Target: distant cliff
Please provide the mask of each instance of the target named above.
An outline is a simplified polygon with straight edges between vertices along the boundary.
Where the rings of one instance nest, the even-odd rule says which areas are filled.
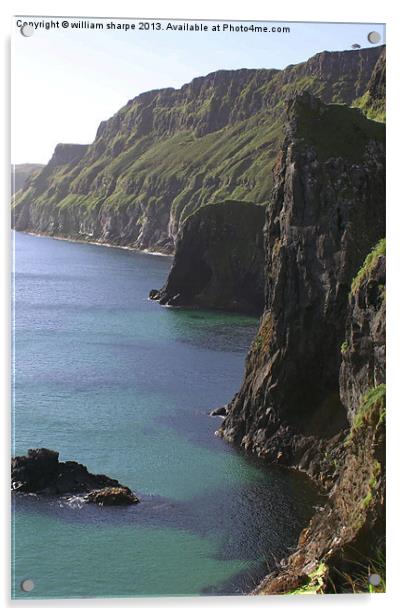
[[[238,311],[261,313],[264,305],[264,255],[263,240],[264,208],[245,202],[227,201],[219,204],[211,204],[200,208],[186,219],[178,236],[174,261],[166,284],[161,290],[151,292],[150,297],[164,304],[179,306],[203,306]]]
[[[281,142],[286,95],[305,88],[321,97],[323,101],[351,104],[366,92],[374,68],[381,53],[381,47],[352,51],[319,53],[305,62],[290,66],[283,70],[247,69],[220,71],[196,79],[177,90],[170,88],[143,93],[130,101],[110,119],[100,125],[94,142],[88,146],[58,145],[49,163],[26,187],[18,196],[14,211],[14,224],[16,229],[157,250],[172,253],[182,222],[195,210],[204,205],[230,199],[266,205],[272,186],[271,169]]]
[[[26,180],[34,173],[38,172],[45,166],[41,164],[35,164],[27,163],[25,164],[17,164],[12,166],[11,179],[11,194],[13,194],[24,188]]]

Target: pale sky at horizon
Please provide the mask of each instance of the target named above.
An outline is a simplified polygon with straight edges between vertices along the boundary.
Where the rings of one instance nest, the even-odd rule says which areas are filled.
[[[219,32],[117,31],[74,29],[37,29],[31,37],[22,36],[16,26],[13,32],[11,77],[12,95],[12,148],[11,163],[47,163],[57,143],[89,143],[93,141],[99,123],[113,115],[130,99],[147,90],[166,87],[179,87],[196,77],[221,69],[260,68],[280,68],[306,60],[317,52],[350,49],[355,42],[363,47],[372,47],[367,38],[369,31],[378,31],[382,37],[378,44],[385,43],[385,26],[381,24],[336,24],[254,21],[254,25],[289,26],[291,33],[225,33]],[[129,23],[140,20],[104,19],[91,18],[91,21]],[[221,22],[198,20],[210,27]],[[226,22],[235,25],[250,25],[251,22]],[[44,18],[21,18],[30,21]],[[186,22],[171,19],[174,24]],[[84,18],[68,18],[69,22]]]

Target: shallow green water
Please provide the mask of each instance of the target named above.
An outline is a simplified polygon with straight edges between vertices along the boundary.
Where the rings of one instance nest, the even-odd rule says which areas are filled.
[[[134,507],[111,509],[85,505],[78,498],[53,500],[31,496],[17,496],[14,511],[13,594],[17,598],[155,595],[163,594],[241,593],[253,587],[268,565],[285,554],[312,513],[317,498],[309,481],[297,474],[265,466],[213,436],[221,420],[207,416],[208,410],[227,402],[240,386],[246,352],[258,324],[254,318],[223,313],[166,309],[147,299],[149,289],[163,285],[171,259],[108,248],[15,234],[15,345],[14,454],[21,455],[30,447],[45,446],[59,451],[61,459],[74,459],[88,466],[90,471],[105,473],[138,492],[142,502]],[[29,595],[19,590],[22,579],[34,579],[35,587]]]

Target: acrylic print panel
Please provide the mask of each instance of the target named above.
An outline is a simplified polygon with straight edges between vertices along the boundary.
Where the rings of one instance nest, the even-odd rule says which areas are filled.
[[[385,27],[378,24],[286,23],[15,17],[12,54],[13,110],[12,126],[14,275],[12,487],[13,525],[12,594],[15,599],[181,595],[384,592],[385,588],[384,519],[385,477],[385,210],[384,187],[385,76]]]

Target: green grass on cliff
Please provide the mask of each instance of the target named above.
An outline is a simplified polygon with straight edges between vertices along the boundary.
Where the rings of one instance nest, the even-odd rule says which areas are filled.
[[[381,384],[369,390],[365,395],[359,409],[354,417],[353,422],[348,440],[350,440],[356,432],[368,425],[377,426],[385,420],[386,408],[386,384]]]
[[[305,105],[296,106],[297,124],[296,137],[314,146],[319,160],[324,161],[334,157],[340,157],[352,163],[360,163],[364,157],[369,139],[385,142],[385,130],[383,125],[369,120],[357,109],[352,109],[345,105],[336,105],[332,104],[322,108],[319,114],[314,110]]]
[[[361,285],[368,277],[375,266],[379,258],[386,255],[386,239],[381,239],[376,245],[366,258],[362,266],[353,280],[351,286],[351,293],[355,294]]]
[[[328,566],[322,561],[313,572],[308,575],[308,581],[304,585],[289,593],[291,595],[318,594],[324,594],[325,590],[326,580],[328,572]]]
[[[286,97],[305,88],[327,102],[351,103],[368,85],[360,83],[357,59],[362,55],[348,52],[354,61],[353,70],[337,75],[336,81],[323,77],[321,64],[316,60],[288,67],[282,71],[257,70],[248,72],[248,78],[234,76],[229,88],[201,78],[204,90],[171,90],[150,92],[133,99],[102,126],[97,138],[77,165],[66,165],[48,170],[32,190],[18,194],[15,206],[27,204],[35,210],[35,218],[44,221],[48,210],[55,216],[62,207],[64,220],[76,220],[99,208],[108,212],[117,211],[143,221],[159,217],[180,223],[200,206],[229,199],[246,201],[265,206],[270,197],[273,181],[272,169],[282,141],[285,117]],[[341,129],[338,137],[330,137],[337,143],[329,143],[325,130],[331,128],[324,118],[324,123],[311,122],[312,137],[316,138],[320,155],[340,155],[351,147],[360,153],[363,141],[357,128],[348,123],[349,129]],[[364,55],[376,56],[376,50],[365,50]],[[363,117],[354,123],[369,122]],[[341,115],[347,111],[341,108],[336,113]]]
[[[341,346],[341,354],[343,355],[347,353],[349,349],[349,345],[348,341],[344,340]]]
[[[381,465],[378,460],[374,460],[372,470],[372,474],[369,480],[368,489],[367,493],[362,502],[363,508],[366,509],[370,506],[374,498],[375,492],[377,487],[378,479],[381,473]]]
[[[170,206],[173,217],[182,221],[197,208],[210,202],[217,202],[229,199],[251,201],[265,206],[272,187],[272,169],[282,131],[282,123],[273,121],[271,113],[258,114],[252,119],[198,138],[191,132],[183,132],[153,141],[143,140],[141,145],[133,145],[112,159],[105,154],[97,159],[95,163],[83,167],[75,177],[69,177],[64,190],[62,185],[66,179],[63,167],[55,171],[50,181],[50,188],[36,195],[35,202],[39,207],[76,208],[91,210],[97,205],[113,210],[132,210],[136,208],[146,216],[152,202],[159,198],[162,206]],[[91,185],[96,177],[101,178],[96,188],[86,189],[86,185]],[[27,197],[27,193],[18,196],[17,202]],[[107,189],[114,184],[113,190]]]
[[[385,100],[375,101],[372,100],[368,91],[364,95],[354,101],[353,106],[361,109],[368,119],[383,123],[386,121],[386,115]]]
[[[371,550],[372,552],[371,557],[354,550],[353,557],[349,557],[345,562],[347,570],[342,570],[338,567],[334,570],[337,575],[338,582],[334,587],[334,592],[343,594],[348,593],[358,594],[363,593],[382,593],[386,592],[386,568],[385,551],[383,547],[378,547]]]

